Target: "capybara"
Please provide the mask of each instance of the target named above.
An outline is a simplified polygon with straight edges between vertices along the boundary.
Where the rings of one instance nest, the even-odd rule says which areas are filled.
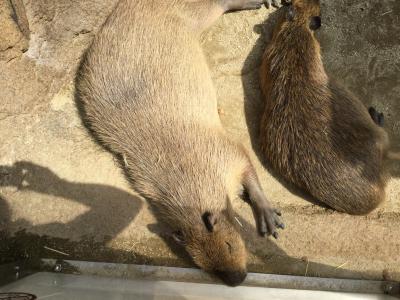
[[[146,198],[153,206],[162,220],[170,226],[175,240],[182,244],[198,266],[220,277],[226,284],[234,286],[240,284],[246,277],[246,252],[244,243],[237,227],[230,201],[244,189],[255,216],[259,233],[277,237],[277,228],[283,227],[276,210],[272,207],[263,192],[251,162],[243,147],[229,138],[221,124],[217,109],[217,100],[209,69],[199,43],[199,35],[226,11],[259,8],[263,1],[238,0],[203,0],[199,1],[179,0],[121,0],[102,28],[84,57],[76,79],[77,101],[86,124],[97,139],[123,161],[123,168],[134,189]]]
[[[264,54],[260,71],[262,91],[265,97],[265,106],[260,126],[260,146],[262,155],[275,171],[290,183],[308,192],[318,200],[336,210],[350,214],[361,215],[369,213],[385,199],[385,187],[388,177],[385,165],[389,145],[387,132],[379,125],[383,116],[371,109],[370,113],[363,103],[344,88],[327,76],[321,58],[320,45],[313,32],[321,26],[320,5],[319,0],[293,0],[275,29],[272,39]]]

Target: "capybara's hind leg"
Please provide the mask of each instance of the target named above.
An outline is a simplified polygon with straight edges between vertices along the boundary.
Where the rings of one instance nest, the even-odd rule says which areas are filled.
[[[228,11],[237,10],[245,10],[256,9],[261,8],[262,4],[265,4],[269,9],[272,5],[273,6],[277,8],[281,6],[282,5],[287,5],[291,3],[291,0],[264,0],[260,1],[254,0],[220,0],[221,3],[226,7]]]
[[[379,126],[382,127],[384,126],[384,115],[383,113],[379,113],[374,107],[370,107],[369,109],[369,113],[374,122]]]
[[[228,11],[247,10],[252,9],[256,9],[260,8],[265,0],[201,0],[197,1],[193,0],[185,0],[185,8],[187,15],[186,15],[188,23],[196,32],[201,32],[209,27],[223,14]]]
[[[261,8],[261,7],[264,2],[264,0],[218,0],[219,4],[226,10],[224,11],[229,11],[246,10],[257,9]]]

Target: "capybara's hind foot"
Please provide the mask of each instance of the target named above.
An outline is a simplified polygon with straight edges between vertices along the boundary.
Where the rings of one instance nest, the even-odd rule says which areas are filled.
[[[293,2],[290,0],[265,0],[264,2],[267,8],[270,8],[272,6],[276,8],[278,8],[282,6],[287,6],[291,4]]]
[[[374,107],[370,107],[369,110],[368,110],[371,117],[375,123],[379,126],[383,127],[384,125],[384,115],[383,113],[379,113]]]

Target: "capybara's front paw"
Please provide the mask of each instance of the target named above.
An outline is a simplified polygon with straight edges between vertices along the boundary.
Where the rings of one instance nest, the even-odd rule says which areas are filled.
[[[276,240],[278,237],[277,228],[284,229],[285,227],[284,223],[280,220],[281,212],[276,209],[272,208],[268,206],[262,206],[254,208],[255,209],[257,228],[260,235],[263,236],[267,235],[268,236],[272,235]]]

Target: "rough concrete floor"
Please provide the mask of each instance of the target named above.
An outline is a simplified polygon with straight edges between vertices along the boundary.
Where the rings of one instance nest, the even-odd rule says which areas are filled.
[[[145,263],[180,266],[192,265],[181,250],[173,246],[142,200],[128,186],[112,157],[90,139],[80,122],[73,100],[72,76],[80,55],[90,40],[92,32],[86,38],[87,28],[76,22],[69,25],[75,33],[42,41],[44,34],[39,28],[31,39],[28,53],[7,62],[1,62],[0,83],[0,124],[1,132],[0,157],[0,260],[41,256],[103,261]],[[313,276],[343,277],[400,280],[400,169],[398,161],[392,164],[394,177],[388,186],[386,203],[368,217],[352,217],[315,206],[303,199],[307,197],[288,187],[264,169],[253,150],[257,147],[256,134],[261,102],[257,78],[257,71],[263,47],[268,40],[272,17],[265,21],[268,11],[263,10],[225,15],[202,39],[217,89],[222,120],[231,136],[243,142],[251,152],[266,191],[272,202],[282,209],[287,227],[278,241],[260,238],[256,234],[250,209],[238,199],[234,201],[234,206],[241,221],[250,254],[249,269],[253,271]],[[354,1],[343,0],[324,3],[323,28],[319,34],[327,69],[364,100],[367,105],[373,104],[386,114],[386,124],[395,148],[400,149],[400,56],[400,18],[400,2],[393,0]],[[84,25],[95,30],[113,6],[109,3],[103,5],[98,1],[98,10],[102,12],[93,23]],[[28,18],[33,32],[39,23],[37,16],[29,12],[29,7],[36,4],[28,1]],[[56,253],[44,247],[65,251],[68,256]],[[57,21],[57,13],[48,26]]]

